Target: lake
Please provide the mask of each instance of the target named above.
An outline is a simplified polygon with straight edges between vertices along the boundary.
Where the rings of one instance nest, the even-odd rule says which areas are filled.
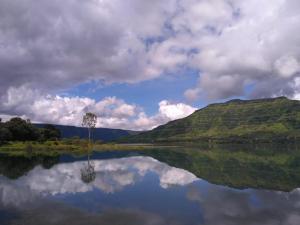
[[[204,151],[196,148],[190,149],[164,148],[166,149],[138,151],[111,151],[93,154],[89,156],[81,156],[77,157],[68,155],[50,156],[13,157],[1,155],[0,160],[0,224],[5,225],[104,224],[133,225],[137,224],[148,225],[201,225],[300,225],[300,184],[299,155],[298,151],[291,149],[281,152],[266,151],[260,150],[260,155],[254,150],[242,152],[233,148],[223,151]]]

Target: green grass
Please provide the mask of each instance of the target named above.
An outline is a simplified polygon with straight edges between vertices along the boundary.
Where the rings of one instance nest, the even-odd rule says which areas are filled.
[[[113,151],[142,150],[147,149],[155,147],[151,145],[131,145],[108,143],[97,143],[89,144],[87,140],[78,139],[74,140],[70,139],[64,139],[66,140],[57,141],[35,142],[28,141],[26,142],[10,142],[4,145],[0,146],[0,153],[11,155],[19,156],[31,154],[29,155],[48,155],[71,154],[86,154],[87,150],[100,151]]]

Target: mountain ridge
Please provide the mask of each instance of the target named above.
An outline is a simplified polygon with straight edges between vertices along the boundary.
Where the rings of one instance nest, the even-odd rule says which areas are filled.
[[[199,140],[212,141],[229,142],[234,141],[238,142],[261,141],[269,141],[299,139],[300,135],[300,102],[297,100],[291,100],[285,97],[279,97],[275,98],[271,98],[247,100],[234,99],[223,103],[217,103],[211,104],[203,108],[197,110],[192,114],[187,117],[169,122],[150,131],[143,132],[130,137],[125,138],[120,142],[171,142],[192,141]]]

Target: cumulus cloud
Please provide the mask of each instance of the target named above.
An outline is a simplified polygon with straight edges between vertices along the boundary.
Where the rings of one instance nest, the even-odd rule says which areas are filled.
[[[182,118],[189,115],[197,109],[182,103],[172,103],[166,100],[161,101],[159,104],[159,111],[153,116],[147,116],[141,107],[134,104],[127,104],[124,100],[113,97],[107,97],[99,101],[90,98],[80,97],[63,97],[56,95],[43,94],[41,91],[29,89],[26,85],[19,88],[10,87],[6,95],[2,96],[0,106],[0,114],[2,114],[2,118],[6,120],[15,115],[30,119],[34,122],[41,122],[68,125],[81,126],[82,117],[85,112],[94,112],[98,117],[98,122],[97,127],[116,128],[138,130],[145,130],[150,129],[167,122],[171,120]]]
[[[300,100],[300,77],[295,79],[295,82],[294,86],[295,90],[297,90],[293,97],[294,99],[299,100]]]
[[[171,74],[190,68],[199,72],[199,81],[183,93],[188,100],[205,99],[222,99],[246,94],[245,89],[250,85],[252,89],[247,90],[248,97],[272,97],[282,95],[294,97],[300,92],[297,83],[300,73],[300,34],[294,31],[300,30],[300,4],[298,0],[281,1],[255,0],[240,1],[234,0],[184,0],[148,1],[130,0],[125,2],[120,0],[90,0],[42,1],[25,0],[19,3],[8,0],[1,0],[0,8],[0,96],[6,95],[7,91],[12,92],[12,88],[19,88],[25,85],[33,90],[42,90],[49,94],[49,101],[43,100],[38,101],[46,110],[48,102],[59,102],[68,101],[71,105],[76,102],[79,109],[92,104],[93,100],[86,98],[53,98],[57,90],[65,89],[84,82],[95,80],[109,84],[113,82],[127,82],[132,83],[152,79],[167,73]],[[110,118],[111,123],[120,125],[127,123],[122,114],[133,113],[135,106],[122,106],[117,117]],[[144,112],[135,113],[138,119],[132,124],[140,123],[148,127],[156,126],[158,117],[148,118]],[[76,120],[70,112],[78,109],[65,107],[71,117],[63,119],[69,121]]]
[[[196,109],[196,108],[190,106],[182,103],[174,104],[171,103],[165,100],[164,100],[159,103],[159,111],[160,115],[162,115],[170,119],[171,120],[173,120],[185,117],[188,115],[192,114]]]
[[[300,71],[300,64],[297,60],[297,59],[292,56],[284,56],[275,61],[275,69],[277,70],[278,74],[284,77],[288,77],[292,76],[299,71]]]
[[[244,88],[249,84],[256,86],[250,94],[251,97],[267,97],[281,95],[285,95],[292,96],[297,91],[293,86],[296,77],[299,77],[299,44],[300,36],[292,31],[299,29],[299,19],[300,6],[298,1],[264,1],[253,0],[243,1],[216,1],[200,1],[200,5],[205,3],[205,7],[201,7],[198,11],[201,15],[197,18],[195,12],[198,8],[188,8],[183,12],[178,31],[190,30],[190,45],[197,50],[191,57],[190,63],[192,67],[199,69],[200,73],[199,83],[194,88],[187,91],[185,95],[192,100],[197,96],[210,99],[218,99],[241,95],[244,95]],[[216,8],[216,14],[210,13],[204,13]],[[187,4],[193,1],[182,1]],[[202,24],[195,28],[196,24]]]
[[[106,82],[136,82],[153,78],[161,74],[161,68],[150,66],[146,41],[151,38],[163,36],[166,32],[164,26],[167,18],[173,14],[176,9],[175,0],[161,1],[142,1],[132,0],[126,2],[120,0],[108,1],[89,0],[85,1],[76,0],[54,1],[41,0],[37,3],[32,0],[26,0],[18,3],[4,0],[0,2],[0,56],[1,90],[5,91],[6,87],[28,84],[37,87],[50,90],[68,87],[90,80],[102,80]]]

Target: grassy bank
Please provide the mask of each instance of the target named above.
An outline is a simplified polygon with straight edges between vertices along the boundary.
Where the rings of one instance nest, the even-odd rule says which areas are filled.
[[[34,155],[47,155],[52,156],[50,155],[67,154],[86,154],[87,150],[100,151],[105,151],[128,150],[143,150],[151,147],[151,145],[129,145],[123,144],[105,143],[101,143],[97,142],[90,145],[87,140],[80,139],[76,140],[68,139],[57,141],[36,142],[32,141],[22,142],[10,142],[4,145],[0,146],[0,153],[11,155],[29,155],[27,154]]]

